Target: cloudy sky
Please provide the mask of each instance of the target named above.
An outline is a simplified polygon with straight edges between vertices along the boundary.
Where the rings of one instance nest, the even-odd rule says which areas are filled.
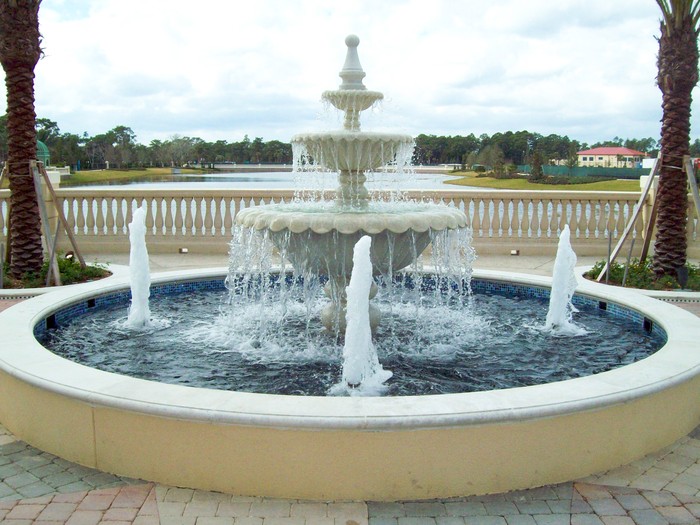
[[[446,135],[524,130],[545,134],[556,133],[590,143],[611,138],[659,138],[661,94],[655,84],[660,12],[654,0],[346,0],[43,0],[39,15],[45,55],[36,68],[36,103],[38,116],[55,120],[63,132],[98,134],[120,125],[130,126],[142,144],[179,135],[238,142],[246,135],[287,141],[295,133],[336,127],[339,121],[320,102],[321,91],[336,88],[345,54],[344,37],[353,32],[361,38],[359,53],[368,89],[385,92],[383,107],[363,119],[363,129]],[[700,136],[700,122],[693,118],[693,137]]]

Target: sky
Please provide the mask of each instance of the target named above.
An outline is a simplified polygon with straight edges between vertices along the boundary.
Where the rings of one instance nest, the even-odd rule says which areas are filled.
[[[442,135],[462,135],[524,130],[537,133],[565,135],[589,144],[613,138],[660,137],[661,94],[655,83],[660,11],[654,0],[343,0],[42,0],[39,17],[45,55],[35,69],[36,115],[56,121],[62,132],[100,134],[120,125],[131,127],[140,143],[180,136],[235,142],[247,136],[288,141],[294,134],[340,127],[340,118],[322,104],[321,92],[337,88],[346,50],[344,38],[351,33],[360,36],[359,55],[368,89],[384,92],[383,105],[362,118],[363,130]],[[700,136],[697,114],[692,121],[691,137]]]

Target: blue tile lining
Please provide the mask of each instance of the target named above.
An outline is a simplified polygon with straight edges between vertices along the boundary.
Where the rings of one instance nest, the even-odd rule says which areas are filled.
[[[93,297],[61,309],[34,326],[34,336],[41,339],[48,329],[61,326],[95,308],[102,308],[121,305],[127,306],[131,299],[130,289]],[[597,308],[607,311],[610,315],[628,320],[631,325],[641,326],[645,329],[666,339],[666,334],[664,330],[641,313],[635,310],[613,303],[579,294],[575,294],[572,303],[578,308]],[[550,288],[479,279],[472,279],[471,288],[474,293],[489,293],[506,296],[514,296],[549,300]],[[225,279],[205,279],[201,280],[180,281],[151,285],[151,297],[167,296],[203,290],[226,291]],[[407,281],[406,286],[412,286],[413,282]]]

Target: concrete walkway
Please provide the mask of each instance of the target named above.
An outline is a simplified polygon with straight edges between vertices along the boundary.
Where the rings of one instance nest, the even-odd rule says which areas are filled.
[[[385,503],[373,502],[319,502],[246,497],[166,486],[144,480],[128,479],[80,466],[29,446],[0,426],[0,522],[9,524],[84,525],[94,524],[177,525],[418,525],[663,525],[700,523],[700,427],[669,447],[625,466],[582,479],[551,486],[502,494],[440,500]],[[475,267],[550,275],[554,260],[549,257],[480,257]],[[152,272],[186,268],[227,266],[226,256],[204,256],[178,255],[150,257]],[[87,255],[86,260],[128,265],[128,255],[103,257]],[[700,314],[700,301],[678,305]],[[593,265],[594,258],[579,258],[579,265]],[[18,300],[0,300],[0,311]]]

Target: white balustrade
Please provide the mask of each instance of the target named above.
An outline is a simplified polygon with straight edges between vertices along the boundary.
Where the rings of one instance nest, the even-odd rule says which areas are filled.
[[[112,189],[100,190],[63,188],[57,190],[68,223],[82,248],[87,252],[124,252],[128,247],[128,224],[135,209],[142,205],[146,208],[149,251],[156,253],[170,253],[181,247],[205,253],[226,253],[237,212],[250,206],[287,201],[293,198],[293,192],[285,190],[176,190]],[[508,253],[508,249],[517,248],[523,253],[530,249],[535,253],[553,252],[564,224],[569,224],[573,246],[580,254],[604,255],[607,250],[607,238],[611,234],[615,243],[634,211],[639,194],[624,192],[505,191],[472,190],[409,192],[411,198],[438,202],[457,207],[465,212],[473,229],[474,243],[482,253]],[[0,240],[6,239],[8,224],[9,190],[0,190]],[[692,214],[688,226],[689,251],[700,257],[699,220]],[[641,214],[633,230],[633,235],[640,240],[645,228]],[[62,236],[59,245],[65,250],[68,246],[66,236]]]

